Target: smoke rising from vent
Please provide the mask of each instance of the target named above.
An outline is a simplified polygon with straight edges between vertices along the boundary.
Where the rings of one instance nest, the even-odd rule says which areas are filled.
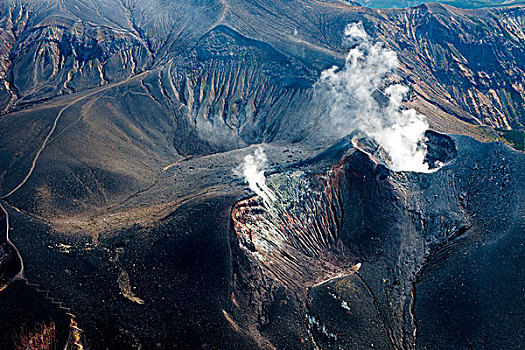
[[[243,177],[248,184],[251,190],[255,192],[263,201],[266,207],[270,208],[272,203],[275,199],[274,193],[270,190],[266,184],[265,171],[268,165],[267,159],[263,148],[259,146],[255,150],[254,155],[245,155],[243,163],[233,170],[235,175]]]
[[[395,52],[384,47],[382,43],[372,43],[361,22],[349,24],[345,30],[345,38],[353,47],[349,52],[346,58],[345,66],[341,68],[335,66],[322,72],[320,79],[316,85],[316,92],[323,103],[328,104],[328,120],[330,127],[339,136],[344,136],[355,130],[361,130],[377,141],[390,156],[390,168],[395,171],[406,171],[429,172],[428,164],[424,163],[426,153],[425,138],[424,134],[428,127],[425,116],[419,114],[413,109],[406,110],[402,106],[402,101],[408,91],[408,87],[398,84],[392,84],[385,88],[388,84],[388,80],[399,64]],[[384,93],[379,93],[383,89]]]

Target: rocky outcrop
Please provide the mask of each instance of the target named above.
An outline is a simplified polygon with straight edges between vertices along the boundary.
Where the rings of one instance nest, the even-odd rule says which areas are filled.
[[[523,85],[524,59],[523,9],[461,10],[442,5],[426,5],[404,10],[371,10],[335,0],[319,2],[314,6],[304,6],[300,2],[289,4],[262,1],[248,2],[237,1],[223,2],[175,2],[164,8],[155,2],[114,1],[107,4],[93,0],[86,4],[21,1],[4,3],[1,8],[3,46],[1,50],[2,108],[5,112],[54,97],[124,80],[148,69],[157,68],[171,76],[180,93],[187,77],[189,89],[195,90],[197,75],[204,70],[216,79],[225,79],[239,88],[251,86],[254,91],[245,91],[243,97],[229,85],[226,96],[194,96],[161,96],[162,102],[170,106],[168,114],[191,101],[186,131],[195,131],[196,120],[200,119],[199,134],[217,144],[213,137],[228,134],[233,145],[273,139],[283,115],[301,107],[311,99],[310,90],[320,71],[334,64],[341,64],[346,49],[342,41],[342,31],[348,22],[363,21],[367,30],[398,53],[403,77],[415,90],[408,104],[427,114],[434,126],[443,131],[456,131],[463,127],[457,118],[470,123],[517,129],[522,128],[524,99]],[[241,126],[243,113],[249,115],[245,123],[250,121],[250,109],[243,111],[245,105],[252,106],[256,121],[250,126]],[[210,54],[212,45],[221,45],[225,51],[220,55]],[[206,116],[216,111],[232,115],[220,116],[221,121]],[[207,88],[208,94],[221,91]],[[274,86],[274,96],[266,96]],[[228,49],[233,56],[225,60]],[[256,93],[255,84],[263,93]],[[211,148],[203,145],[202,150]]]
[[[95,8],[80,13],[70,10],[65,3],[43,2],[23,2],[7,1],[1,5],[2,34],[5,38],[4,46],[1,50],[1,64],[0,75],[6,95],[1,106],[3,112],[21,108],[25,105],[32,104],[61,95],[81,91],[112,82],[122,81],[147,69],[153,63],[153,56],[144,40],[131,28],[123,28]],[[97,17],[93,18],[91,11],[98,11]],[[79,10],[78,4],[75,8]]]
[[[236,240],[232,243],[235,260],[232,298],[238,307],[233,307],[235,321],[256,339],[267,339],[276,349],[284,346],[280,339],[267,331],[272,323],[280,323],[272,314],[272,305],[286,302],[295,305],[296,314],[280,313],[289,326],[289,331],[293,334],[309,334],[314,345],[321,348],[336,349],[373,343],[380,349],[418,349],[422,344],[433,349],[439,329],[425,327],[423,331],[418,329],[418,316],[428,322],[427,303],[416,309],[417,284],[421,275],[428,274],[427,265],[439,264],[442,252],[499,239],[492,227],[499,220],[487,211],[487,206],[509,206],[509,216],[516,218],[522,210],[507,200],[515,191],[520,178],[519,167],[506,164],[510,159],[524,158],[497,145],[489,146],[490,160],[481,166],[481,154],[469,160],[462,158],[474,149],[473,144],[434,133],[429,148],[429,159],[439,159],[444,166],[432,174],[392,173],[359,150],[351,148],[342,161],[323,175],[315,175],[315,166],[310,165],[306,174],[298,172],[271,175],[267,183],[277,199],[270,205],[261,205],[255,197],[238,202],[232,211],[233,229]],[[359,317],[373,313],[378,327],[365,332],[351,331]],[[478,177],[501,172],[503,177],[480,183]],[[502,234],[510,239],[518,232],[509,226]],[[482,323],[490,323],[491,317],[475,313]],[[310,348],[300,344],[302,338],[297,335],[295,348]],[[484,338],[469,333],[470,341],[479,341]],[[491,258],[487,258],[478,269],[488,266]],[[460,142],[462,150],[456,151],[455,142]],[[367,325],[358,325],[357,329],[365,330]],[[449,274],[450,283],[454,283],[454,277]],[[273,347],[260,343],[262,348]],[[491,195],[498,200],[488,200]],[[470,314],[464,310],[457,312]]]
[[[398,53],[402,66],[403,74],[414,89],[415,100],[410,103],[416,107],[418,100],[423,100],[444,112],[474,124],[490,125],[495,127],[523,129],[525,98],[523,86],[525,51],[524,10],[520,8],[501,10],[488,10],[468,11],[435,4],[429,4],[402,11],[389,13],[390,23],[397,29],[388,31],[380,30],[385,39]],[[380,28],[390,26],[375,22]],[[420,109],[431,117],[433,113]]]

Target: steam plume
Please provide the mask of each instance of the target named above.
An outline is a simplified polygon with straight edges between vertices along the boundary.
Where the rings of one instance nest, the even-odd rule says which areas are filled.
[[[255,192],[263,201],[266,207],[270,208],[272,203],[275,199],[275,194],[266,186],[266,179],[264,174],[267,167],[267,159],[263,148],[259,146],[255,150],[254,154],[246,155],[242,164],[234,169],[234,173],[239,176],[243,177],[248,184],[251,190]]]
[[[429,172],[429,166],[423,162],[426,154],[425,138],[424,134],[428,127],[425,116],[418,114],[414,109],[407,110],[402,108],[402,101],[408,91],[408,87],[398,84],[392,84],[383,90],[387,100],[380,102],[378,91],[387,84],[387,78],[396,68],[398,64],[396,53],[386,48],[380,43],[372,43],[361,22],[349,24],[345,30],[346,41],[354,46],[348,53],[344,68],[334,67],[322,72],[320,79],[316,86],[318,96],[330,106],[328,115],[330,126],[340,137],[354,130],[360,130],[372,137],[386,150],[390,157],[392,171],[406,171]]]

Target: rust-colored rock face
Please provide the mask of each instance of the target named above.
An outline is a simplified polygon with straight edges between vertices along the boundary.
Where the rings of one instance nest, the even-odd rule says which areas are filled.
[[[16,350],[51,350],[56,347],[55,336],[56,331],[54,322],[50,324],[45,324],[37,325],[35,329],[29,330],[22,330],[18,336],[16,336]]]
[[[339,233],[343,211],[342,212],[337,175],[341,170],[334,167],[326,177],[315,179],[321,189],[315,190],[306,175],[300,172],[282,175],[281,179],[275,179],[273,192],[277,198],[269,206],[263,205],[257,197],[246,199],[236,204],[232,212],[234,229],[242,249],[255,262],[261,265],[267,275],[296,290],[314,286],[335,278],[342,277],[353,272],[352,256],[346,254]]]

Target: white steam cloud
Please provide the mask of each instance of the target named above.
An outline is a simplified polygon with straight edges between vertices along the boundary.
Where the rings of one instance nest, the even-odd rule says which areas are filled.
[[[398,84],[393,84],[384,89],[385,101],[381,103],[378,97],[378,91],[387,85],[389,75],[398,67],[398,61],[395,52],[386,48],[380,43],[372,43],[361,22],[349,24],[345,30],[345,36],[347,41],[354,46],[349,52],[346,58],[345,66],[341,69],[335,66],[323,72],[316,86],[319,96],[329,107],[329,119],[330,127],[341,136],[345,135],[354,130],[360,130],[372,137],[383,147],[390,157],[391,163],[390,168],[395,171],[406,171],[429,172],[428,164],[424,163],[426,152],[425,137],[424,133],[428,128],[425,116],[419,114],[413,109],[407,110],[402,107],[402,101],[408,91],[408,87]]]
[[[234,169],[234,174],[243,177],[248,184],[251,190],[255,192],[263,201],[266,207],[270,208],[272,203],[275,199],[274,193],[270,190],[266,184],[265,171],[268,165],[268,161],[263,148],[259,146],[255,150],[254,155],[245,155],[243,163]]]

